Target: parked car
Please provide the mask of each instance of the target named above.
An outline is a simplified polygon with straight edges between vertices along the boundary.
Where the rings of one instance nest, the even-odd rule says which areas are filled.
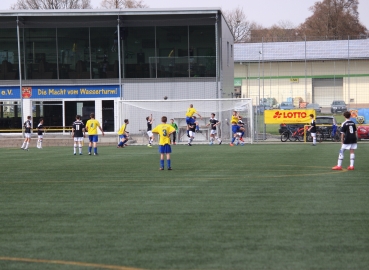
[[[347,107],[346,103],[342,100],[334,100],[331,105],[331,113],[343,112],[347,111]]]
[[[357,129],[357,134],[358,140],[365,139],[369,139],[369,126],[358,126]]]
[[[287,110],[294,109],[294,107],[293,103],[289,102],[282,102],[279,107],[279,109],[283,110]]]
[[[321,125],[332,126],[337,126],[337,124],[336,120],[334,116],[316,116],[316,125]],[[280,124],[279,133],[281,134],[288,129],[286,127],[294,129],[297,128],[302,127],[305,125],[293,124],[287,124],[289,125],[284,124]]]
[[[254,112],[258,114],[263,114],[265,110],[267,110],[271,109],[270,106],[266,105],[257,105],[259,106],[254,106]]]
[[[315,113],[321,113],[321,106],[320,108],[319,104],[315,103],[310,103],[306,105],[306,109],[313,109],[317,112]]]

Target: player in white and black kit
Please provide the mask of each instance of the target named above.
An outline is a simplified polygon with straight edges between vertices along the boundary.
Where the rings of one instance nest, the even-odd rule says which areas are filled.
[[[29,151],[28,150],[31,137],[32,127],[31,116],[27,116],[27,120],[25,121],[23,126],[25,129],[25,139],[21,147],[21,149]]]
[[[220,124],[220,122],[215,118],[215,114],[213,113],[211,113],[211,118],[209,119],[209,123],[205,126],[209,126],[209,124],[211,128],[210,135],[210,145],[213,145],[214,140],[217,139],[219,143],[218,142],[219,146],[222,142],[222,141],[217,135],[217,126],[221,125]]]
[[[346,119],[345,122],[342,123],[341,128],[341,144],[342,142],[341,148],[339,154],[337,166],[333,166],[332,170],[342,170],[342,164],[344,157],[344,151],[346,150],[350,150],[350,164],[347,170],[354,170],[354,164],[355,156],[354,152],[357,147],[357,131],[356,126],[354,122],[350,120],[351,114],[351,113],[347,111],[343,114]]]
[[[316,146],[316,123],[314,117],[314,115],[312,114],[309,115],[311,119],[311,124],[308,130],[309,132],[310,130],[311,136],[313,138],[313,142],[312,146]]]
[[[72,132],[72,136],[74,139],[74,155],[76,155],[76,151],[77,145],[78,144],[79,151],[79,155],[82,155],[82,146],[83,140],[85,136],[85,126],[83,122],[81,121],[81,117],[80,115],[76,115],[76,120],[77,121],[73,122]]]
[[[149,144],[146,146],[151,147],[152,147],[153,139],[154,139],[152,131],[152,125],[153,121],[152,114],[150,116],[146,117],[147,125],[147,134],[149,138]]]
[[[42,148],[43,136],[44,132],[44,128],[43,124],[44,122],[43,118],[40,118],[38,126],[37,125],[38,135],[37,148],[41,149]]]

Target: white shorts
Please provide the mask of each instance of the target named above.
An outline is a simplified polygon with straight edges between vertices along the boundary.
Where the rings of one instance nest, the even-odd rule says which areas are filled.
[[[237,132],[236,135],[240,137],[242,136],[242,132]]]
[[[215,130],[211,129],[210,134],[212,135],[217,134],[217,130]]]
[[[352,148],[352,150],[357,149],[357,143],[352,143],[354,144],[342,144],[341,149],[347,150],[351,150]]]
[[[194,138],[196,133],[192,131],[189,131],[190,138],[191,137],[193,137]]]
[[[311,137],[316,137],[316,133],[310,133],[311,135]]]
[[[31,133],[25,133],[25,138],[31,138]]]
[[[38,135],[38,139],[43,139],[43,135]]]
[[[147,135],[150,137],[153,137],[153,134],[151,130],[149,131],[147,131]]]
[[[74,137],[74,141],[76,142],[80,142],[83,141],[84,138],[82,137]]]

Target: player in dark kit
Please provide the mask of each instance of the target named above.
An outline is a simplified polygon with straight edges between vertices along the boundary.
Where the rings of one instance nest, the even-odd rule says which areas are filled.
[[[217,139],[219,143],[219,146],[222,142],[222,141],[217,135],[217,126],[221,124],[220,123],[215,117],[215,114],[213,113],[211,113],[211,118],[209,119],[209,123],[206,125],[209,126],[209,124],[211,128],[210,135],[210,145],[213,145],[214,140]]]
[[[314,119],[314,115],[312,114],[309,115],[311,119],[311,124],[308,130],[308,132],[309,130],[312,138],[313,138],[313,142],[312,146],[316,146],[316,123]]]
[[[72,132],[72,136],[74,139],[74,155],[76,155],[76,151],[77,145],[78,143],[79,151],[79,155],[82,155],[83,138],[85,137],[85,126],[83,122],[81,120],[81,116],[79,115],[76,116],[76,120],[77,121],[73,122]]]
[[[32,127],[31,116],[27,116],[27,120],[24,122],[23,126],[25,129],[25,134],[24,132],[25,139],[21,147],[21,149],[27,150],[28,152],[28,149],[31,138]]]
[[[342,123],[341,128],[341,144],[342,142],[341,148],[339,154],[337,166],[333,166],[332,170],[342,170],[342,164],[344,157],[344,153],[345,149],[350,150],[350,166],[346,169],[349,170],[354,170],[354,164],[355,156],[354,152],[357,147],[357,131],[356,126],[354,122],[350,120],[351,114],[351,113],[347,111],[343,114],[346,119],[345,122]]]

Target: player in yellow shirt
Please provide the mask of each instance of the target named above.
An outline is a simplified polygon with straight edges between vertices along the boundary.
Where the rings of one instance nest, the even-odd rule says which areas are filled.
[[[164,116],[161,119],[162,123],[155,127],[152,131],[154,133],[159,134],[159,143],[160,163],[160,170],[164,170],[164,154],[166,154],[167,164],[167,166],[168,170],[172,170],[171,165],[170,155],[171,151],[170,140],[170,135],[176,131],[170,124],[167,124],[167,118],[168,117]]]
[[[201,120],[202,118],[200,114],[199,114],[195,108],[193,108],[193,104],[190,104],[190,107],[187,109],[186,116],[187,132],[187,136],[190,137],[189,134],[189,125],[193,125],[195,122],[194,118],[191,118],[195,115],[193,114],[197,114],[200,118]]]
[[[117,147],[118,148],[123,148],[125,143],[128,141],[129,132],[127,131],[126,130],[128,123],[129,125],[129,120],[125,118],[124,123],[120,128],[118,132],[119,137],[120,141]]]
[[[94,155],[98,155],[97,150],[98,135],[98,130],[99,128],[101,132],[104,137],[104,133],[100,125],[99,121],[95,119],[95,114],[93,113],[90,114],[90,118],[87,122],[85,128],[88,133],[89,137],[89,150],[88,154],[91,155],[92,145],[94,149]]]

